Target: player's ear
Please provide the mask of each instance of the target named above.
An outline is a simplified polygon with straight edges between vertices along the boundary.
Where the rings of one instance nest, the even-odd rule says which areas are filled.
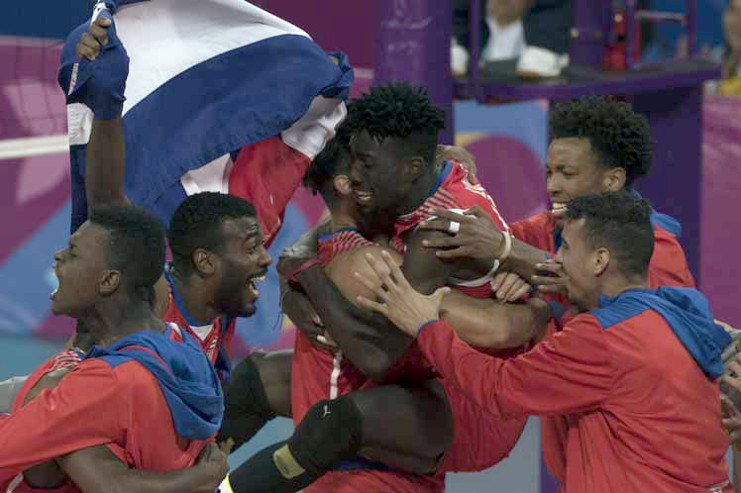
[[[617,191],[622,190],[625,186],[627,177],[625,168],[621,167],[617,167],[609,169],[605,172],[603,186],[606,191]]]
[[[336,175],[333,181],[333,185],[336,193],[341,196],[348,196],[352,193],[352,189],[350,180],[347,175]]]
[[[415,178],[416,178],[422,175],[424,171],[427,164],[424,158],[420,156],[414,156],[406,160],[406,169],[409,174]]]
[[[120,286],[121,282],[121,272],[117,270],[105,270],[101,275],[99,283],[99,291],[102,296],[109,296],[116,292]]]
[[[192,258],[192,266],[195,272],[202,276],[209,276],[215,274],[217,260],[215,255],[211,252],[202,248],[198,248],[193,251]]]
[[[601,276],[607,269],[611,260],[611,255],[609,251],[605,248],[599,248],[595,253],[595,258],[593,266],[593,274],[596,276]]]

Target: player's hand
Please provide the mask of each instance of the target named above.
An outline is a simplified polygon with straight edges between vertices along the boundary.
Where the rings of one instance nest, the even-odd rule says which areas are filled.
[[[521,299],[532,290],[532,286],[529,284],[517,274],[508,272],[500,272],[491,281],[491,287],[497,299],[502,302],[510,303]]]
[[[374,293],[381,302],[374,301],[361,296],[357,298],[358,305],[382,314],[404,332],[415,337],[421,327],[428,322],[438,319],[443,297],[451,290],[446,287],[436,290],[432,295],[426,296],[415,290],[409,283],[392,257],[384,250],[380,258],[371,254],[366,254],[366,259],[373,272],[372,278],[366,277],[356,272],[355,277]]]
[[[732,445],[738,449],[741,445],[741,413],[734,404],[730,397],[724,394],[721,394],[722,423],[724,430],[728,435]]]
[[[432,230],[450,232],[452,223],[456,221],[459,225],[457,233],[441,238],[424,240],[422,246],[439,249],[436,253],[437,257],[443,259],[471,258],[483,261],[491,268],[502,252],[504,245],[504,234],[496,225],[490,216],[485,213],[479,206],[474,206],[462,215],[444,209],[434,208],[431,213],[437,218],[422,222],[419,227],[424,230]]]
[[[477,169],[474,155],[464,148],[463,147],[443,145],[438,145],[436,150],[435,161],[438,163],[442,163],[448,160],[453,160],[458,162],[468,173],[468,180],[473,184],[479,184],[477,177]]]
[[[741,353],[738,353],[727,365],[725,374],[721,377],[721,382],[729,386],[741,394]]]
[[[297,328],[300,331],[316,346],[321,349],[332,353],[336,352],[338,348],[336,344],[328,334],[322,321],[308,298],[300,291],[292,288],[286,284],[282,288],[282,297],[281,304],[283,311],[291,320]]]
[[[223,480],[229,472],[228,453],[225,448],[221,448],[213,442],[206,445],[198,457],[193,467],[194,479],[191,490],[194,493],[212,493],[217,490]],[[224,445],[221,447],[228,447],[228,445]]]
[[[107,45],[109,41],[107,30],[111,25],[111,20],[105,17],[98,17],[89,27],[87,32],[83,33],[75,47],[75,51],[78,57],[84,57],[91,61],[96,59],[100,53],[103,46]]]
[[[69,42],[75,45],[63,48],[58,81],[67,98],[67,103],[81,103],[91,109],[96,119],[109,120],[119,118],[122,114],[129,68],[129,59],[124,46],[116,35],[115,23],[107,7],[102,2],[98,2],[93,13],[93,20],[89,25],[78,28],[70,35]]]
[[[556,293],[567,294],[567,287],[568,277],[565,272],[562,264],[553,260],[546,261],[548,262],[536,264],[536,269],[538,274],[532,276],[531,281],[536,285],[539,292],[544,293]]]

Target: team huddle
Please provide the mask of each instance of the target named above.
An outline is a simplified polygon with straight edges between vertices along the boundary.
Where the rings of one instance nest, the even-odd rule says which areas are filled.
[[[564,492],[733,492],[725,454],[741,421],[734,399],[741,390],[741,364],[732,361],[726,377],[723,355],[732,338],[713,318],[708,301],[697,289],[679,241],[679,223],[653,209],[632,186],[651,169],[650,125],[627,104],[604,98],[585,98],[551,108],[546,184],[552,208],[510,225],[476,178],[473,158],[462,149],[437,145],[446,117],[421,88],[402,83],[379,86],[352,102],[320,153],[300,168],[304,185],[323,198],[330,216],[280,255],[281,307],[298,329],[293,352],[255,353],[232,367],[229,357],[237,317],[253,316],[261,282],[273,260],[266,250],[278,229],[266,219],[280,217],[294,190],[280,173],[247,175],[240,193],[199,192],[182,198],[163,226],[162,216],[130,203],[125,191],[127,165],[122,103],[128,68],[127,55],[101,57],[112,37],[112,18],[98,15],[78,37],[76,55],[94,67],[76,99],[93,111],[84,174],[86,207],[64,249],[54,255],[58,287],[51,296],[53,313],[76,318],[77,330],[67,350],[47,360],[10,392],[10,407],[0,419],[0,485],[7,493],[40,490],[252,493],[261,492],[443,492],[446,472],[483,471],[505,459],[518,441],[529,415],[541,416],[543,458]],[[228,474],[227,456],[277,415],[294,419],[293,436],[259,452]],[[270,200],[251,200],[259,188],[270,193]],[[721,397],[719,379],[728,384]]]

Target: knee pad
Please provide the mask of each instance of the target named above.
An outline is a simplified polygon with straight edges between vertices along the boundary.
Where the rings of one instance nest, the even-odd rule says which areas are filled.
[[[335,463],[355,456],[362,443],[362,416],[352,399],[340,397],[336,399],[319,401],[309,410],[297,427],[293,435],[288,441],[288,446],[296,461],[311,474],[320,474],[326,471]]]
[[[232,437],[237,447],[253,436],[266,422],[275,417],[275,413],[271,409],[265,393],[258,369],[253,359],[263,356],[256,354],[245,359],[236,366],[229,382],[224,388],[225,402],[225,408],[224,417],[219,435],[219,442]]]

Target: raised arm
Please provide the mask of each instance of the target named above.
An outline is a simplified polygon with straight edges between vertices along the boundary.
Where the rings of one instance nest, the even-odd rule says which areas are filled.
[[[119,116],[113,119],[106,119],[94,118],[90,138],[87,149],[85,183],[88,208],[103,204],[111,204],[124,205],[129,203],[124,193],[125,155],[125,149],[122,118]]]

